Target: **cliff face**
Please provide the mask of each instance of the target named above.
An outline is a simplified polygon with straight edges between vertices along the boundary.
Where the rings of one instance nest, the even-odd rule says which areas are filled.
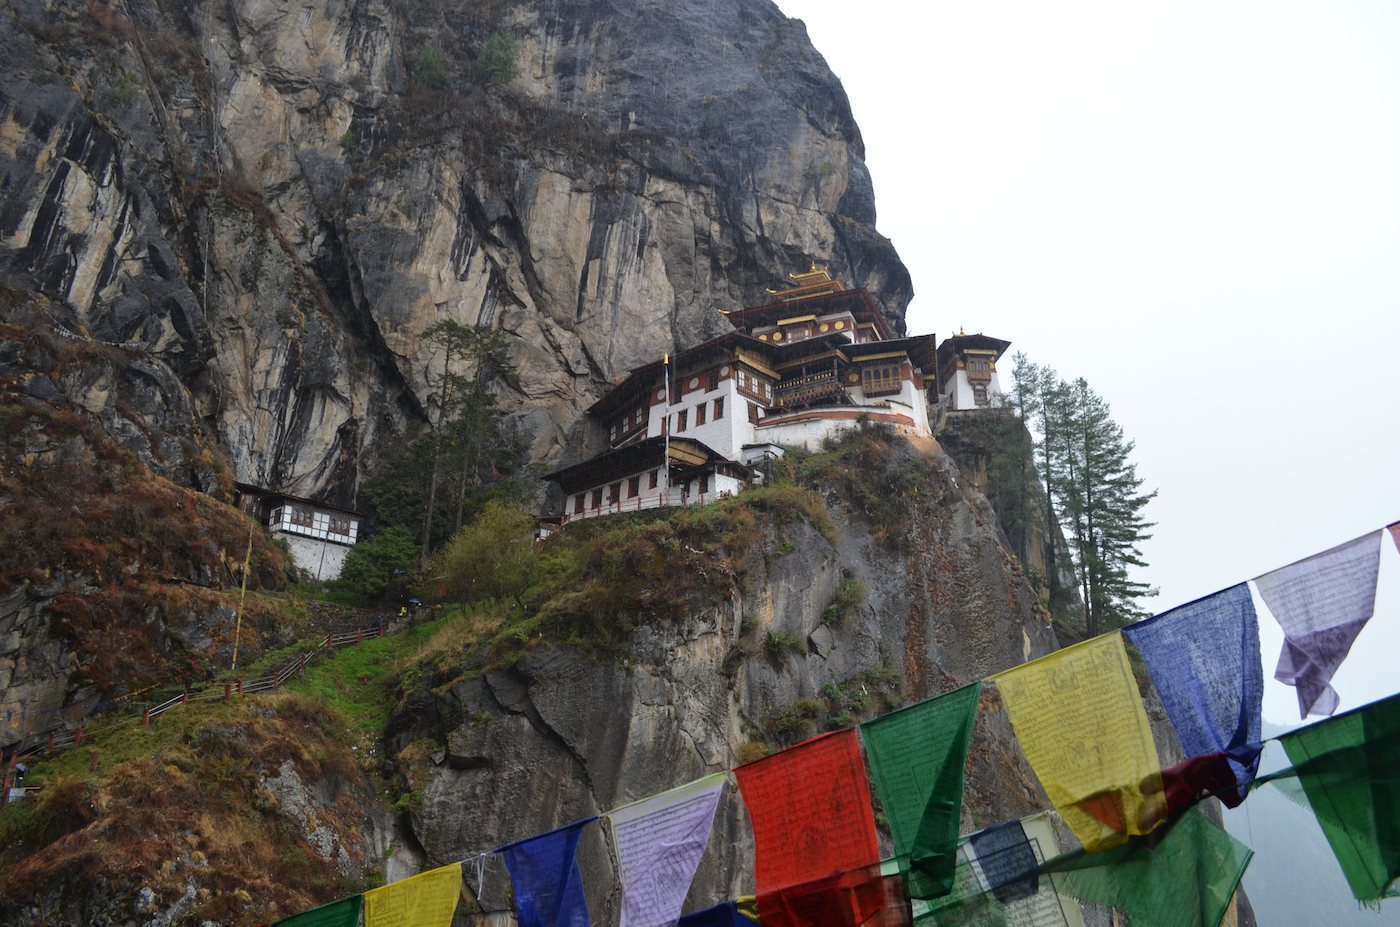
[[[886,451],[877,443],[859,452],[870,487],[888,487],[895,474],[918,473],[917,490],[899,499],[900,524],[881,523],[835,481],[828,486],[835,541],[801,520],[770,528],[765,540],[741,552],[722,592],[634,632],[625,659],[597,659],[574,647],[538,646],[508,667],[469,661],[407,694],[389,727],[387,755],[428,737],[440,744],[406,827],[421,851],[421,865],[443,864],[625,804],[756,757],[755,744],[773,748],[883,712],[905,700],[926,699],[1058,648],[1029,585],[998,540],[985,499],[961,489],[947,457],[917,454],[900,442]],[[1049,807],[1019,750],[993,690],[984,697],[968,760],[964,832]],[[738,793],[726,795],[689,903],[692,910],[753,891],[753,838]],[[593,916],[601,923],[616,915],[610,857],[599,828],[589,828],[579,850]],[[487,912],[509,910],[505,869],[496,860],[488,866],[480,906]],[[839,590],[853,581],[864,586],[864,600],[838,621],[832,618]]]
[[[841,86],[795,22],[765,0],[693,3],[587,2],[448,4],[350,2],[295,9],[275,0],[183,4],[17,1],[0,11],[0,272],[60,302],[51,323],[138,351],[171,374],[160,387],[167,406],[188,405],[229,455],[235,478],[350,504],[384,441],[397,439],[435,407],[424,373],[432,360],[418,336],[437,319],[498,325],[509,334],[522,385],[503,396],[538,461],[558,462],[593,450],[579,416],[608,382],[630,368],[724,331],[722,311],[761,301],[767,288],[816,261],[873,292],[897,329],[911,293],[908,275],[887,241],[879,236],[862,144]],[[501,28],[517,38],[519,75],[507,89],[484,89],[469,64],[487,35]],[[442,50],[446,77],[429,81],[416,65],[426,48]]]

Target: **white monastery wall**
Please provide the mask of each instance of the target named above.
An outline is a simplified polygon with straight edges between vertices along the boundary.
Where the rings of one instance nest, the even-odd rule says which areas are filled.
[[[274,535],[283,538],[288,542],[292,557],[297,566],[308,571],[322,581],[332,580],[338,578],[349,550],[348,546],[274,529]]]

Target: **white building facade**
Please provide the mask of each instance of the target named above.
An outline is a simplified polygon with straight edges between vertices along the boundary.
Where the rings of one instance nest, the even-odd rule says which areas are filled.
[[[259,520],[274,537],[285,539],[295,563],[319,581],[333,580],[339,577],[350,548],[357,542],[360,523],[365,517],[363,513],[244,484],[238,484],[238,504],[241,509]]]
[[[960,333],[947,339],[939,346],[937,354],[940,399],[950,411],[965,411],[1000,406],[1005,398],[997,372],[997,362],[1009,346],[1010,342],[980,334],[968,335]]]
[[[737,331],[636,370],[588,410],[603,426],[610,450],[585,462],[548,474],[565,492],[564,520],[672,504],[701,504],[740,490],[751,473],[741,461],[754,457],[744,449],[762,445],[795,446],[817,451],[828,436],[859,426],[862,421],[882,422],[911,437],[931,435],[927,390],[933,379],[933,337],[894,338],[866,290],[845,290],[824,271],[794,276],[797,286],[778,294],[773,304],[728,314]]]

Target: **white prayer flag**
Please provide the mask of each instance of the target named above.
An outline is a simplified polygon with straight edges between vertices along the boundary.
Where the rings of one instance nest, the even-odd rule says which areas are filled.
[[[1267,608],[1283,628],[1286,637],[1274,678],[1297,688],[1301,716],[1333,714],[1340,700],[1329,682],[1349,652],[1358,634],[1373,614],[1383,529],[1254,579]]]
[[[710,835],[714,816],[728,772],[721,772],[613,811],[609,815],[622,893],[621,927],[672,927],[679,919],[681,910]]]

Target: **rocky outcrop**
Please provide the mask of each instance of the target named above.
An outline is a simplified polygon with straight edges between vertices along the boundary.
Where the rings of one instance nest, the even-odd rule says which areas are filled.
[[[388,755],[427,735],[444,745],[409,822],[429,866],[452,861],[592,815],[754,758],[754,744],[782,745],[852,719],[835,717],[849,697],[861,718],[908,699],[925,699],[1058,648],[1031,589],[987,522],[978,497],[960,491],[946,457],[899,457],[924,469],[929,481],[918,495],[907,498],[911,517],[902,532],[878,532],[837,492],[828,499],[839,529],[834,544],[803,520],[775,528],[761,545],[744,553],[737,576],[720,602],[697,601],[692,611],[635,631],[625,659],[597,659],[570,647],[537,647],[510,666],[469,671],[435,697],[426,690],[407,699],[390,725]],[[962,830],[1027,814],[1047,805],[993,693],[988,695],[974,733]],[[752,891],[752,835],[738,794],[726,794],[689,903],[693,909]],[[586,831],[579,855],[595,920],[615,915],[610,856],[598,827]],[[487,911],[508,910],[505,871],[494,861],[487,869],[480,905]],[[828,610],[840,587],[854,580],[865,586],[864,601],[840,619]]]
[[[351,505],[386,440],[396,440],[435,409],[422,331],[438,319],[491,324],[509,333],[520,385],[495,384],[538,461],[555,463],[590,452],[593,440],[580,415],[612,379],[630,368],[725,330],[722,312],[765,299],[766,291],[815,261],[872,291],[897,330],[912,291],[906,270],[878,232],[863,146],[843,91],[797,22],[766,0],[719,0],[703,3],[498,2],[458,7],[359,0],[292,9],[277,0],[176,4],[16,0],[0,16],[0,273],[63,304],[55,324],[144,353],[156,378],[177,376],[202,427],[218,439],[240,479]],[[496,29],[518,43],[518,75],[507,88],[485,87],[470,61]],[[419,65],[425,48],[442,50],[442,74],[428,77]]]

